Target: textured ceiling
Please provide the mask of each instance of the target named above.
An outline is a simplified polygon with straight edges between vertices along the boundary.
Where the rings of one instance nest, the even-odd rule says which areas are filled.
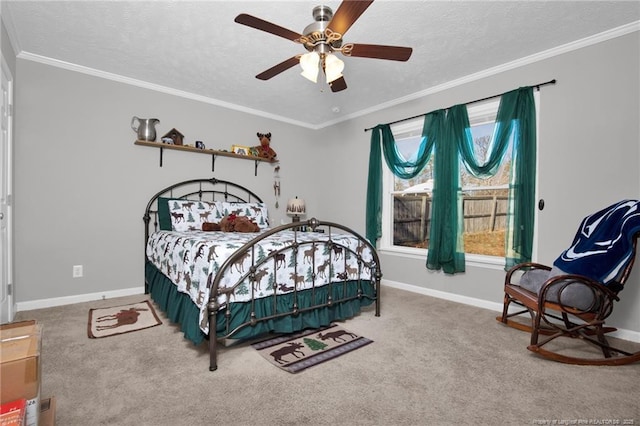
[[[313,128],[318,128],[428,90],[444,83],[496,67],[619,27],[637,24],[640,19],[640,2],[636,1],[375,1],[345,35],[345,42],[410,46],[414,53],[407,63],[363,58],[344,58],[347,90],[333,94],[324,83],[314,84],[300,76],[296,66],[267,81],[257,80],[255,75],[294,55],[306,52],[302,46],[291,41],[235,23],[234,17],[244,12],[300,33],[313,20],[311,13],[314,6],[325,4],[336,10],[340,1],[171,1],[12,1],[2,0],[2,16],[14,47],[22,57],[50,62],[73,68],[77,66],[148,83],[192,95],[210,102],[249,111]]]

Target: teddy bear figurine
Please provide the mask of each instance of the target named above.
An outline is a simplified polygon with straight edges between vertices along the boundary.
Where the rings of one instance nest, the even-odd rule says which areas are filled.
[[[237,232],[246,233],[259,232],[260,230],[259,226],[249,218],[245,216],[239,216],[233,213],[232,213],[222,218],[220,222],[219,221],[220,230],[224,232]]]
[[[265,134],[257,132],[257,135],[260,141],[260,145],[252,147],[251,151],[255,155],[259,157],[268,159],[269,160],[275,160],[277,155],[275,151],[270,147],[271,134],[270,132]]]

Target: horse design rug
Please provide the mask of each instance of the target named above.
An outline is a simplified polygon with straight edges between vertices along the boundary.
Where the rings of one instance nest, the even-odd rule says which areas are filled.
[[[331,324],[327,328],[306,330],[297,333],[284,335],[250,345],[266,359],[282,369],[291,373],[296,373],[302,370],[337,357],[373,342],[372,341],[349,331],[335,324]]]
[[[90,338],[99,338],[136,331],[156,326],[162,324],[151,304],[147,300],[142,302],[120,306],[105,308],[90,309],[89,313],[88,334]]]

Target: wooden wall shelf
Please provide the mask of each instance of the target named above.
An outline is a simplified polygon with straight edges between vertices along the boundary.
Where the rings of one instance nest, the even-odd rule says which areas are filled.
[[[227,151],[223,151],[210,149],[201,149],[190,146],[178,145],[174,145],[157,142],[138,140],[134,142],[135,145],[159,148],[160,150],[160,167],[163,167],[163,153],[164,149],[183,151],[191,152],[201,154],[207,154],[212,156],[212,171],[214,171],[215,161],[216,156],[220,156],[246,160],[251,160],[255,162],[255,174],[257,177],[257,167],[260,162],[272,163],[277,163],[277,160],[270,160],[265,158],[248,155],[242,155]]]

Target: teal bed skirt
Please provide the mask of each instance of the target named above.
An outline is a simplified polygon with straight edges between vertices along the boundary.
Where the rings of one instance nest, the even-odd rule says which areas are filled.
[[[274,296],[257,299],[253,302],[238,302],[231,305],[229,317],[225,316],[226,308],[217,313],[216,334],[218,338],[246,339],[271,332],[278,333],[288,333],[310,328],[317,328],[328,325],[334,321],[340,321],[354,316],[360,312],[363,307],[373,304],[378,296],[373,282],[350,281],[297,292],[298,309],[325,304],[331,291],[333,301],[346,300],[334,303],[330,306],[321,306],[295,315],[291,314],[294,298],[294,294],[278,295],[274,307]],[[173,323],[178,323],[185,337],[197,345],[209,337],[199,328],[199,309],[187,294],[179,292],[174,284],[148,260],[145,265],[145,277],[151,297],[154,301]],[[252,306],[257,320],[254,325],[249,324]],[[259,320],[266,317],[283,313],[283,316],[266,320]],[[359,286],[361,290],[361,297],[357,297]]]

